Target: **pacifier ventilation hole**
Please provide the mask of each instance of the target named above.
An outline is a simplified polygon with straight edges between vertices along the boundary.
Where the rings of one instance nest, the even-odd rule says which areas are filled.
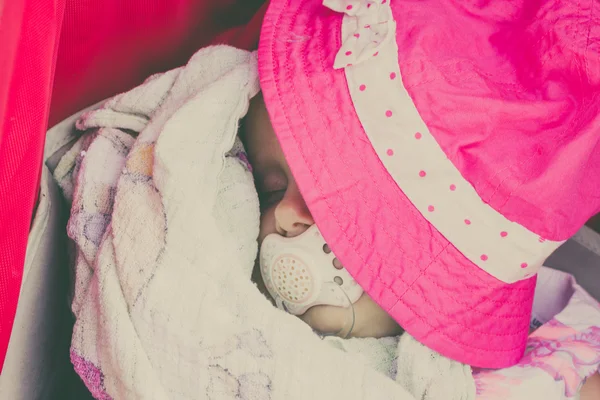
[[[343,267],[343,266],[337,257],[333,259],[332,263],[334,267],[335,268],[339,270],[344,268]],[[326,254],[331,254],[332,251],[327,243],[325,243],[322,247],[323,252]]]
[[[343,269],[343,265],[341,263],[338,259],[339,258],[334,258],[332,262],[334,268],[339,269],[337,270]]]
[[[273,284],[276,290],[283,299],[291,303],[301,303],[306,301],[312,293],[313,285],[313,280],[311,274],[303,263],[298,259],[292,255],[282,255],[273,264],[271,272]]]

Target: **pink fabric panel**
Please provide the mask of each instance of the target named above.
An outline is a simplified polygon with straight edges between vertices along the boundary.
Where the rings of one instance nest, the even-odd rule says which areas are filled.
[[[511,220],[517,222],[546,239],[564,240],[571,236],[592,216],[600,210],[600,100],[597,95],[600,89],[600,13],[592,12],[596,2],[537,1],[485,2],[440,0],[421,2],[392,1],[391,5],[397,12],[399,57],[403,80],[423,119],[452,162],[474,186],[484,201]]]

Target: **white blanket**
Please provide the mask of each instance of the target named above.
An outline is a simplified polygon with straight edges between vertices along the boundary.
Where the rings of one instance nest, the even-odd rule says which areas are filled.
[[[397,375],[401,385],[389,378],[397,372],[376,365],[398,365],[379,360],[373,350],[391,343],[397,349],[397,342],[323,340],[299,319],[275,309],[249,280],[257,251],[259,208],[253,180],[237,138],[238,122],[245,115],[251,98],[259,91],[256,54],[223,46],[202,49],[183,67],[148,79],[143,85],[115,98],[79,119],[78,128],[85,132],[56,168],[55,177],[72,205],[68,233],[75,243],[73,310],[76,318],[71,350],[72,364],[97,399],[329,399],[413,399],[403,385],[423,399],[432,398],[431,385],[440,382],[451,383],[459,394],[444,398],[473,399],[475,388],[470,368],[454,363],[443,371],[455,371],[445,376],[413,377],[415,369]],[[399,344],[415,348],[404,353],[405,366],[415,362],[413,355],[428,355],[432,353],[406,335]]]

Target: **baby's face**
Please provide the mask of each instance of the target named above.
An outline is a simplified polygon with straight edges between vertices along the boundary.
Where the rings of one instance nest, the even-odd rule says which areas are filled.
[[[270,121],[262,96],[259,95],[253,99],[247,116],[244,122],[243,138],[250,163],[253,168],[254,177],[261,204],[261,215],[259,240],[259,247],[267,235],[275,233],[287,237],[299,236],[315,223],[292,175]],[[356,320],[351,336],[374,337],[392,336],[400,333],[400,328],[390,316],[385,313],[368,295],[364,294],[354,305]],[[301,318],[317,331],[326,332],[337,332],[347,324],[347,310],[332,306],[316,306],[309,309]],[[262,281],[259,268],[255,268],[253,279],[264,294],[268,294]]]
[[[267,235],[274,233],[287,237],[293,237],[301,234],[315,223],[298,189],[274,132],[262,97],[259,95],[253,99],[244,125],[246,150],[252,166],[261,206],[261,219],[259,239],[259,246]]]

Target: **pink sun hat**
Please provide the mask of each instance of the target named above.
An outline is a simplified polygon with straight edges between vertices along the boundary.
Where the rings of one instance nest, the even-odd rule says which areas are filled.
[[[446,356],[477,367],[498,368],[514,365],[524,353],[536,280],[536,273],[549,254],[579,229],[589,217],[600,211],[600,31],[589,10],[567,2],[498,2],[354,0],[272,0],[263,24],[259,48],[259,65],[263,94],[274,129],[309,209],[326,240],[346,268],[371,297],[417,340]]]

